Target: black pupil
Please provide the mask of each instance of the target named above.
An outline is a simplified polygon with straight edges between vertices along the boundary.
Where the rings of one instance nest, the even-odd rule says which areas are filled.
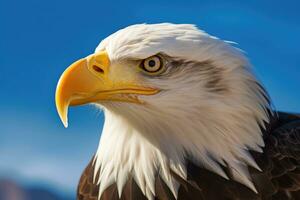
[[[150,60],[148,63],[148,64],[150,67],[154,67],[156,63],[154,60]]]

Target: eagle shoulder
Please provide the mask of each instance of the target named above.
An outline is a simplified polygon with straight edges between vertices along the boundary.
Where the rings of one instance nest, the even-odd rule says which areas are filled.
[[[253,173],[254,178],[254,182],[256,182],[258,190],[266,199],[269,195],[273,199],[300,199],[300,116],[291,114],[283,113],[279,113],[279,119],[276,124],[277,126],[265,139],[265,144],[264,155],[261,155],[264,157],[263,162],[261,160],[257,160],[263,171],[262,173],[256,173],[256,177]],[[263,181],[259,175],[259,174],[263,174],[268,181]]]

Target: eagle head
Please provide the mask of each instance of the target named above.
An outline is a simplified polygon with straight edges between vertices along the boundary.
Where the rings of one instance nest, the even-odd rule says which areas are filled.
[[[100,177],[98,181],[100,193],[111,184],[116,182],[120,194],[129,176],[133,176],[140,188],[150,199],[155,193],[153,185],[157,174],[161,177],[176,197],[178,183],[170,176],[171,171],[186,179],[186,160],[188,159],[228,179],[221,166],[225,165],[234,170],[234,179],[255,190],[247,170],[248,165],[259,168],[247,150],[261,151],[264,144],[261,129],[269,119],[268,112],[270,106],[267,94],[253,74],[249,63],[241,51],[228,43],[199,30],[195,25],[162,23],[133,25],[118,31],[105,39],[99,44],[94,53],[77,61],[65,70],[58,83],[56,93],[56,104],[59,115],[65,126],[68,126],[67,117],[68,107],[91,103],[105,111],[105,121],[98,150],[95,157],[96,171],[100,173]]]

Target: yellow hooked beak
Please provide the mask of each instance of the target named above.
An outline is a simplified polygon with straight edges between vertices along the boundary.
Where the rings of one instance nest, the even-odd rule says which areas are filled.
[[[79,60],[74,63],[64,71],[60,78],[57,86],[55,100],[58,113],[65,127],[69,126],[67,120],[68,107],[100,101],[120,101],[136,103],[143,103],[134,95],[150,95],[155,94],[159,91],[156,89],[139,85],[133,80],[119,81],[112,77],[110,71],[110,61],[106,51],[101,51],[101,52],[93,54],[85,58]]]

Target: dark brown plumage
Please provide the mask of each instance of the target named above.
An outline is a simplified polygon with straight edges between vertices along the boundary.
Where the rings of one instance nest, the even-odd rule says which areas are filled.
[[[257,163],[263,171],[261,172],[252,168],[249,169],[254,183],[258,192],[257,194],[245,186],[237,182],[231,180],[227,180],[207,170],[188,162],[188,181],[183,180],[175,174],[173,174],[181,185],[179,189],[178,200],[272,200],[283,200],[287,199],[296,200],[300,199],[300,115],[289,114],[285,113],[278,113],[268,126],[267,130],[264,135],[265,145],[263,153],[251,152]],[[94,167],[91,160],[81,177],[78,188],[77,200],[97,200],[99,187],[93,181]],[[147,200],[133,179],[130,177],[123,190],[121,200]],[[157,200],[171,200],[175,199],[171,192],[161,179],[157,177],[155,187]],[[102,195],[101,200],[119,200],[116,185],[111,185]],[[226,168],[224,169],[230,178],[232,173]]]

